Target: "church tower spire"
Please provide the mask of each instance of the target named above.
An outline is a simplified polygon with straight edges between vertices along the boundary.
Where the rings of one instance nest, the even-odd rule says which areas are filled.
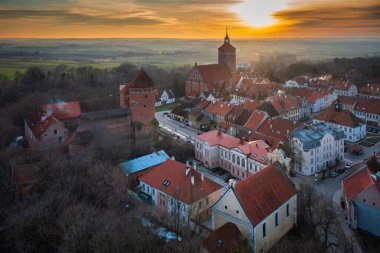
[[[230,40],[228,34],[228,28],[226,25],[226,34],[224,39],[224,43],[226,44],[230,44]]]
[[[228,28],[226,25],[226,34],[225,36],[223,45],[218,48],[218,63],[221,64],[225,64],[228,69],[229,69],[230,73],[234,73],[236,70],[236,49],[230,43],[230,39],[228,35]]]

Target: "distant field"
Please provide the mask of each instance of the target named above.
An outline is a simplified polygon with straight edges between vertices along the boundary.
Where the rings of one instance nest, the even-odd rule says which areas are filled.
[[[161,68],[168,68],[194,64],[194,62],[202,64],[213,63],[217,61],[217,48],[222,44],[222,40],[185,40],[153,39],[73,39],[55,40],[19,39],[17,40],[0,40],[0,73],[13,79],[15,71],[25,71],[29,66],[38,65],[46,69],[51,69],[58,65],[63,64],[74,67],[78,66],[89,65],[100,68],[107,68],[117,66],[123,62],[127,62],[142,66],[146,64],[154,65]],[[232,35],[231,42],[237,49],[237,57],[238,63],[248,63],[252,60],[258,59],[258,55],[264,53],[286,53],[295,54],[299,60],[307,59],[313,61],[332,59],[338,57],[363,57],[380,55],[380,41],[376,40],[310,40],[295,39],[273,40],[266,39],[250,40],[234,40]]]
[[[119,65],[119,63],[112,62],[110,63],[103,62],[97,63],[86,63],[71,61],[56,61],[52,60],[30,61],[11,61],[3,59],[0,59],[0,73],[6,75],[10,79],[14,79],[16,71],[23,72],[30,66],[39,66],[46,70],[53,70],[56,66],[64,64],[70,67],[87,66],[91,66],[99,68],[109,68],[114,67]]]

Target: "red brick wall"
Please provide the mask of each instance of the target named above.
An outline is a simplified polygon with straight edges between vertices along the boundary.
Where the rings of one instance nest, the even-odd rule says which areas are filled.
[[[132,122],[136,122],[149,123],[155,118],[155,93],[154,88],[132,88],[129,90],[130,94],[130,108],[132,115]]]

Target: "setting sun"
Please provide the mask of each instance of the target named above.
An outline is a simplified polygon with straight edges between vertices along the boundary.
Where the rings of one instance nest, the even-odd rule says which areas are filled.
[[[279,0],[268,0],[264,1],[258,0],[244,0],[243,2],[235,5],[231,9],[234,13],[238,14],[241,18],[247,25],[260,28],[272,25],[276,23],[276,21],[272,16],[275,12],[280,11],[286,9],[289,0],[277,1]]]

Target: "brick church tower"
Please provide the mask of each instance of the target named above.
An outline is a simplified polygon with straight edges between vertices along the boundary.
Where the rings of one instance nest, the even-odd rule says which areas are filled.
[[[222,45],[218,48],[218,63],[221,64],[223,64],[222,63],[226,65],[231,73],[234,73],[236,70],[236,48],[230,44],[230,40],[228,35],[228,31],[226,29],[226,35],[224,39],[224,44]]]
[[[129,109],[131,113],[132,136],[132,142],[138,153],[144,152],[151,145],[152,141],[156,134],[157,130],[157,126],[155,118],[155,85],[153,81],[142,68],[140,70],[131,82],[120,87],[120,107]]]

